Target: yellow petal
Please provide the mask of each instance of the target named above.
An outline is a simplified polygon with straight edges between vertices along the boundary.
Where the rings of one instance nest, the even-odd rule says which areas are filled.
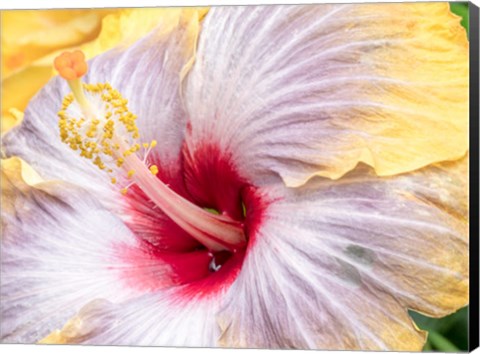
[[[115,14],[105,17],[102,24],[102,31],[96,40],[81,47],[88,59],[116,46],[128,46],[158,26],[161,21],[162,25],[162,33],[167,33],[177,26],[179,17],[182,16],[186,21],[196,15],[200,19],[205,15],[208,9],[204,8],[142,8],[138,9],[125,9]]]
[[[51,68],[47,66],[34,65],[25,68],[8,77],[2,81],[1,100],[2,105],[1,118],[1,133],[3,133],[18,123],[19,121],[13,118],[10,111],[13,108],[24,111],[30,99],[51,77]]]
[[[1,133],[20,123],[23,119],[24,115],[24,113],[15,108],[12,108],[8,110],[8,114],[3,115],[3,111],[2,113],[1,123]]]
[[[92,322],[92,318],[89,312],[93,310],[94,314],[96,309],[104,309],[108,308],[112,305],[109,301],[101,299],[97,299],[89,302],[81,308],[81,309],[77,314],[70,318],[60,330],[55,330],[38,342],[40,344],[76,344],[80,343],[88,336],[90,331],[95,327],[95,321]]]
[[[433,163],[456,160],[464,156],[468,149],[469,110],[468,106],[469,88],[469,47],[465,29],[460,24],[460,18],[450,12],[448,3],[404,3],[400,4],[368,4],[356,7],[353,14],[354,18],[372,18],[371,23],[363,27],[362,41],[377,41],[361,60],[366,71],[362,74],[371,77],[371,84],[367,80],[360,85],[361,94],[354,98],[360,101],[353,118],[343,121],[339,119],[336,124],[344,134],[318,143],[319,154],[324,154],[330,150],[339,155],[333,161],[318,165],[316,171],[295,176],[283,173],[284,182],[290,186],[299,186],[315,175],[335,179],[339,178],[362,162],[372,166],[379,176],[390,176],[415,170]]]
[[[82,319],[76,316],[68,321],[61,330],[57,330],[53,331],[48,335],[44,338],[37,342],[40,344],[66,344],[70,343],[70,339],[73,338],[78,330],[76,329],[82,326]]]
[[[385,107],[383,112],[388,114],[386,122],[375,129],[375,124],[367,128],[368,123],[358,125],[374,135],[368,147],[368,154],[372,159],[361,158],[373,166],[378,174],[383,176],[396,174],[417,169],[435,162],[455,160],[464,156],[468,149],[468,102],[469,80],[468,42],[465,30],[460,24],[460,18],[450,12],[448,3],[432,4],[414,3],[410,4],[374,4],[376,11],[383,10],[391,20],[381,28],[373,29],[384,33],[389,37],[394,37],[397,30],[397,24],[405,23],[404,18],[412,18],[408,31],[402,34],[403,45],[387,46],[375,54],[375,60],[378,64],[377,74],[408,83],[408,85],[392,84],[378,99]],[[371,7],[361,7],[365,14],[375,9]],[[372,114],[370,118],[377,121],[380,117]]]
[[[1,17],[2,23],[2,35],[1,39],[2,51],[2,67],[4,78],[14,71],[27,66],[35,60],[55,50],[82,44],[95,38],[100,30],[102,17],[113,10],[44,10],[12,11],[2,11]]]
[[[1,204],[4,213],[12,214],[16,209],[22,206],[17,204],[17,199],[21,193],[27,192],[32,187],[44,181],[25,161],[15,157],[14,158],[4,159],[1,160]],[[2,227],[2,234],[4,234],[3,230],[5,226],[2,219],[1,229]]]
[[[21,186],[33,186],[44,181],[38,174],[35,170],[24,161],[17,157],[13,157],[8,159],[1,159],[1,169],[2,177],[14,184],[20,189],[25,189]],[[6,187],[5,184],[2,184],[2,195]]]

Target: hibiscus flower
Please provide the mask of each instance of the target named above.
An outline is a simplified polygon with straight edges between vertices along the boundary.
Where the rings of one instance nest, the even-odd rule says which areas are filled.
[[[1,331],[3,342],[83,343],[100,344],[282,348],[420,350],[427,336],[409,319],[408,308],[439,318],[468,304],[467,209],[468,45],[465,33],[446,3],[396,4],[222,7],[211,9],[201,23],[195,11],[175,12],[152,32],[128,48],[116,48],[85,62],[81,52],[65,53],[55,61],[61,75],[48,83],[29,105],[22,124],[3,137],[3,150],[10,159],[3,161]],[[25,161],[38,173],[34,178],[24,170]]]

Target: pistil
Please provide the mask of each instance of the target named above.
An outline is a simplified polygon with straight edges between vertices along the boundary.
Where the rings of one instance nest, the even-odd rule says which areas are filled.
[[[129,172],[134,170],[134,173],[130,173],[131,180],[162,210],[174,221],[187,232],[208,248],[214,251],[228,250],[232,251],[241,248],[245,245],[245,238],[243,230],[243,224],[224,215],[215,215],[199,207],[176,193],[167,186],[158,178],[155,175],[135,153],[129,154],[127,152],[123,166],[124,170]],[[121,154],[126,151],[121,147],[116,154]]]
[[[107,83],[101,84],[83,84],[80,79],[88,71],[83,53],[78,51],[73,53],[64,53],[55,60],[55,67],[68,83],[73,93],[65,97],[59,116],[60,138],[74,150],[78,150],[81,156],[90,159],[99,168],[112,175],[110,179],[115,185],[119,179],[127,180],[137,185],[161,210],[190,235],[210,250],[216,252],[226,250],[233,252],[245,246],[246,240],[242,223],[225,215],[215,215],[194,204],[181,196],[167,186],[157,177],[158,169],[156,165],[147,166],[146,158],[142,159],[137,155],[142,146],[147,149],[147,153],[156,146],[156,141],[141,144],[137,142],[140,135],[135,122],[137,117],[128,111],[126,100]],[[85,93],[84,88],[88,93],[101,97],[103,103],[101,107],[96,107]],[[73,102],[77,103],[82,113],[80,117],[74,117],[76,113],[69,110]],[[128,185],[120,190],[126,195]]]

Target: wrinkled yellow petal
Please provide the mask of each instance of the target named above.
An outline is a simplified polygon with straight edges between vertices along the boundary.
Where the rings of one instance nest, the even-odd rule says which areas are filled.
[[[88,59],[98,54],[108,50],[116,46],[126,46],[130,45],[138,39],[146,34],[162,23],[161,33],[168,33],[178,24],[178,20],[180,16],[186,19],[194,16],[198,16],[200,20],[206,13],[209,10],[205,8],[141,8],[137,9],[125,9],[116,14],[105,17],[103,21],[101,33],[96,40],[81,47]]]
[[[448,3],[432,4],[414,3],[410,4],[378,4],[360,8],[364,14],[374,10],[382,10],[392,19],[388,26],[371,30],[383,32],[390,37],[394,37],[396,32],[396,23],[404,22],[404,18],[415,18],[410,24],[409,31],[402,34],[405,44],[397,46],[387,46],[376,53],[375,61],[382,64],[378,65],[377,74],[407,83],[407,85],[395,84],[389,85],[379,100],[384,105],[383,112],[389,115],[383,124],[366,128],[369,123],[359,122],[358,126],[373,135],[372,141],[364,151],[365,155],[359,159],[373,166],[378,174],[382,176],[393,175],[417,169],[435,162],[448,161],[459,159],[468,151],[468,113],[469,75],[468,42],[465,30],[460,24],[460,18],[450,12]],[[369,117],[374,121],[382,118],[373,114]],[[342,173],[332,173],[338,176]]]
[[[352,98],[360,100],[353,119],[335,122],[344,134],[340,139],[334,135],[332,140],[319,142],[320,155],[330,150],[340,155],[331,163],[319,164],[316,171],[293,176],[287,173],[281,174],[288,186],[300,186],[315,175],[335,179],[339,178],[362,162],[372,166],[379,176],[390,176],[415,170],[433,163],[458,160],[468,151],[469,107],[469,47],[465,29],[460,24],[460,18],[450,12],[448,3],[403,3],[399,4],[366,4],[355,8],[354,17],[372,18],[371,22],[363,28],[363,41],[372,41],[371,54],[365,53],[361,64],[370,72],[355,74],[368,76],[363,83],[363,95]],[[353,27],[352,31],[362,31]]]
[[[96,308],[107,308],[113,305],[106,300],[97,299],[88,303],[74,316],[68,320],[61,330],[55,330],[38,342],[40,344],[74,344],[81,343],[82,339],[88,335],[92,328],[96,324],[88,315],[89,311],[95,311]]]
[[[3,11],[1,15],[2,25],[1,43],[2,47],[2,71],[5,78],[14,71],[27,66],[35,60],[55,50],[78,45],[93,40],[99,33],[103,16],[114,10],[100,10],[51,10]]]
[[[33,186],[44,181],[38,174],[35,170],[24,161],[17,157],[13,157],[8,159],[1,159],[1,168],[2,178],[5,178],[5,181],[11,181],[11,183],[16,185],[19,189],[23,189],[22,185],[23,186]],[[2,194],[3,196],[3,191],[7,189],[6,184],[2,184]]]
[[[18,198],[22,193],[26,193],[31,187],[43,182],[43,179],[24,161],[16,157],[6,159],[2,159],[1,162],[1,204],[3,213],[13,214],[16,209],[22,206],[18,205],[17,198],[19,201],[23,198]],[[2,234],[5,227],[3,219],[2,218],[1,230],[2,228]]]
[[[52,332],[47,336],[39,341],[37,342],[40,344],[66,344],[70,343],[70,338],[74,336],[77,327],[81,327],[82,323],[82,320],[76,316],[67,322],[61,330],[56,330]]]
[[[61,330],[55,330],[46,337],[39,341],[38,344],[67,344],[68,342],[63,333]]]

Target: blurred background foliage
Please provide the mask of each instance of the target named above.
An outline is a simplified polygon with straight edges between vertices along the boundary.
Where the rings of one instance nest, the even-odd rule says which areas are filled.
[[[429,332],[428,339],[423,350],[428,352],[432,351],[451,352],[468,351],[468,306],[461,309],[455,313],[440,319],[436,319],[427,317],[412,311],[410,313],[418,327]]]
[[[455,3],[450,3],[450,7],[451,11],[461,17],[462,17],[462,21],[461,22],[462,26],[466,29],[468,34],[469,28],[469,23],[468,18],[469,14],[468,3],[466,2],[457,2]]]
[[[429,332],[427,341],[423,350],[426,352],[438,351],[445,352],[453,352],[468,351],[468,306],[448,316],[438,319],[427,317],[413,311],[409,311],[411,315],[418,327]],[[450,8],[452,12],[462,18],[461,25],[466,28],[468,36],[468,3],[464,2],[458,2],[454,3],[450,3]]]
[[[423,351],[429,352],[433,351],[452,352],[468,351],[468,306],[461,309],[455,313],[440,319],[429,318],[418,313],[411,311],[410,314],[414,320],[418,327],[429,332],[428,339],[424,347]],[[451,11],[462,18],[461,24],[467,31],[467,36],[469,31],[469,22],[468,18],[469,14],[468,3],[464,2],[450,3]]]

